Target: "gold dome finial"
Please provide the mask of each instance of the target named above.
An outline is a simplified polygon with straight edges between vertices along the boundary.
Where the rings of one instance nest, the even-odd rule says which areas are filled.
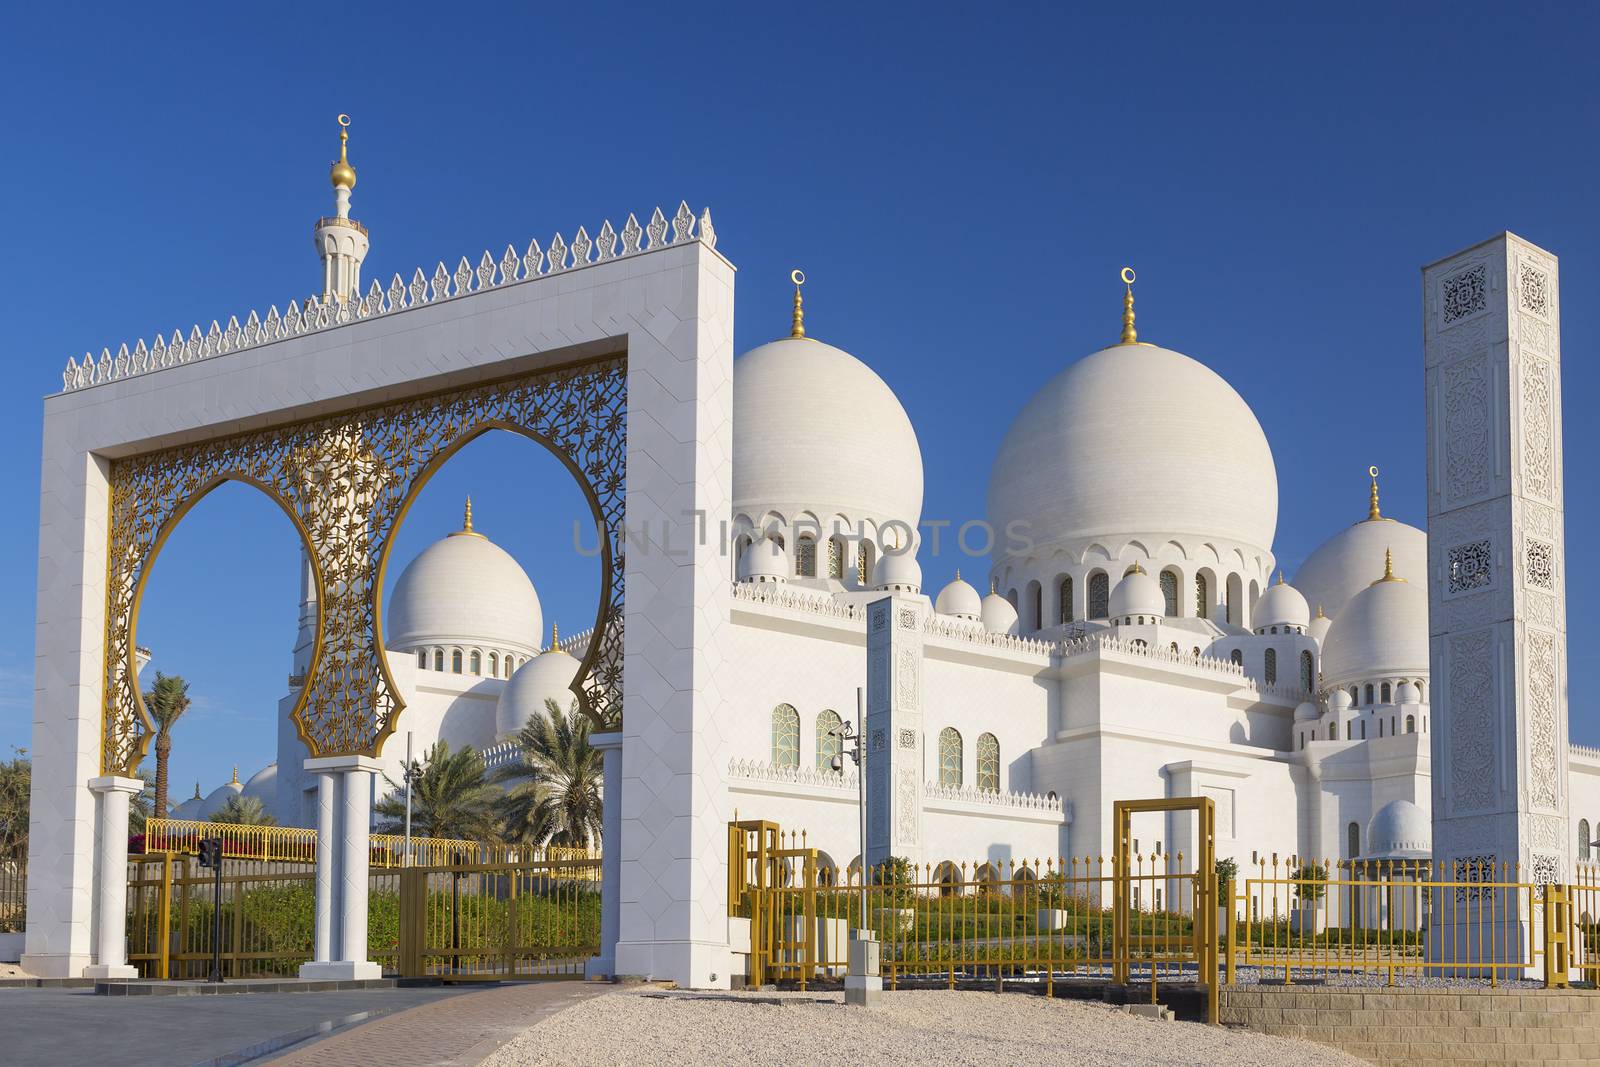
[[[955,581],[961,581],[961,573],[958,567],[955,572]]]
[[[1135,327],[1134,299],[1132,291],[1132,285],[1136,279],[1135,271],[1130,267],[1124,267],[1121,272],[1121,277],[1126,286],[1121,337],[1119,343],[1126,344],[1137,343],[1137,333]]]
[[[558,624],[552,620],[552,628],[551,649],[560,651]]]
[[[992,576],[990,583],[990,595],[997,595],[997,579]]]
[[[1318,602],[1316,616],[1318,618],[1326,618],[1322,603]]]
[[[806,279],[803,271],[799,269],[793,269],[790,276],[795,286],[793,305],[791,333],[790,337],[798,339],[805,338],[802,287]]]
[[[1136,560],[1128,573],[1145,574],[1147,573],[1142,566],[1139,561]]]
[[[200,785],[197,779],[195,783],[194,796],[195,800],[202,799]]]
[[[235,785],[239,784],[238,775],[238,769],[237,764],[233,766],[231,784]]]
[[[1371,584],[1375,585],[1387,582],[1404,582],[1406,579],[1396,576],[1393,571],[1392,549],[1386,547],[1385,560],[1385,569],[1383,577]]]
[[[332,167],[330,176],[333,187],[352,191],[356,181],[356,172],[348,162],[347,153],[348,129],[351,120],[347,114],[340,114],[337,119],[340,129],[340,158]]]
[[[1278,579],[1276,584],[1281,585],[1286,584],[1284,571],[1280,567],[1278,574]]]
[[[1379,520],[1383,518],[1379,504],[1379,495],[1378,476],[1380,472],[1376,465],[1372,465],[1367,469],[1371,480],[1368,521]]]
[[[462,529],[451,534],[452,537],[459,536],[483,537],[483,535],[475,530],[473,524],[473,508],[470,493],[465,499]]]

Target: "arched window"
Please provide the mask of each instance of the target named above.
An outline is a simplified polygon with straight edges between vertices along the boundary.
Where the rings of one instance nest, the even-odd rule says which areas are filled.
[[[817,550],[815,537],[809,534],[803,534],[798,538],[797,543],[795,565],[797,577],[816,578]]]
[[[480,651],[475,650],[470,653],[469,665],[470,673],[474,675],[480,675],[482,672],[482,656]]]
[[[833,759],[842,754],[842,740],[837,732],[842,722],[841,717],[832,709],[821,712],[818,716],[815,724],[816,738],[816,769],[822,773],[842,773],[843,762],[837,772],[833,766]]]
[[[774,767],[799,768],[799,714],[793,706],[786,704],[779,704],[772,711],[772,726],[771,761]]]
[[[463,670],[463,654],[461,650],[457,649],[452,651],[451,660],[451,669],[453,673],[461,674]]]
[[[844,573],[844,545],[840,537],[833,537],[828,540],[828,568],[827,577],[842,580]]]
[[[1581,819],[1578,825],[1578,858],[1580,862],[1589,862],[1591,858],[1591,846],[1590,825],[1587,819]]]
[[[961,788],[963,778],[962,747],[962,739],[958,731],[951,727],[946,727],[940,732],[938,749],[939,757],[939,781],[941,786],[952,788]]]
[[[1042,601],[1042,587],[1037,581],[1029,583],[1028,589],[1029,593],[1029,617],[1031,628],[1037,631],[1043,627]]]
[[[1019,605],[1018,591],[1014,588],[1010,588],[1006,594],[1006,598],[1013,610],[1017,609]]]
[[[1312,653],[1308,650],[1303,650],[1300,654],[1300,686],[1302,690],[1309,692],[1313,690],[1315,685],[1314,660]]]
[[[1236,648],[1229,653],[1230,662],[1237,666],[1243,666],[1241,650]]]
[[[1073,622],[1073,606],[1072,602],[1073,582],[1071,576],[1065,576],[1060,581],[1058,588],[1059,597],[1058,622],[1062,624]]]
[[[954,896],[959,894],[962,889],[961,875],[955,864],[949,861],[943,861],[934,870],[934,881],[939,886],[938,895],[942,897]]]
[[[508,653],[504,658],[503,663],[504,678],[510,678],[514,672],[514,657]]]
[[[488,659],[489,667],[488,674],[492,677],[499,677],[499,657],[497,652],[490,652]]]
[[[1195,617],[1203,619],[1208,618],[1207,605],[1209,594],[1208,578],[1203,574],[1197,574],[1195,581]]]
[[[857,580],[863,586],[868,584],[871,578],[871,568],[873,557],[873,545],[868,541],[864,539],[858,543],[857,570]]]
[[[1347,827],[1347,850],[1348,858],[1354,859],[1360,855],[1360,828],[1358,822],[1350,822]]]
[[[444,654],[442,649],[436,649],[434,653],[434,670],[439,671],[444,671]]]
[[[1426,701],[1424,686],[1424,682],[1419,679],[1414,682],[1417,692],[1419,703],[1425,703]]]
[[[1374,686],[1370,683],[1365,686],[1365,702],[1368,706],[1374,703]]]
[[[1415,716],[1407,714],[1405,722],[1407,733],[1414,733],[1416,730],[1416,725]]]
[[[1164,599],[1164,612],[1169,617],[1175,617],[1179,615],[1177,575],[1170,571],[1162,571],[1159,578],[1159,583]]]
[[[1277,649],[1269,648],[1265,650],[1264,659],[1265,682],[1270,685],[1276,684],[1277,678]]]
[[[1391,683],[1387,682],[1381,684],[1381,703],[1388,704],[1392,702],[1392,690]]]
[[[1108,614],[1109,598],[1109,577],[1104,571],[1096,571],[1090,576],[1089,583],[1087,617],[1092,620],[1106,618]]]
[[[426,650],[418,650],[418,665],[419,669],[427,669],[427,655]]]
[[[1000,789],[1000,750],[997,738],[991,733],[984,733],[978,738],[976,748],[976,786],[981,791],[998,793]]]

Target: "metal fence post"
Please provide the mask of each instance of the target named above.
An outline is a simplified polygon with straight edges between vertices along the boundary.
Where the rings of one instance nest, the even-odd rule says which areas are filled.
[[[159,940],[157,966],[157,974],[163,980],[170,979],[170,954],[172,937],[171,922],[171,898],[173,875],[173,855],[165,852],[162,856],[162,878],[159,891],[157,913],[157,928]]]

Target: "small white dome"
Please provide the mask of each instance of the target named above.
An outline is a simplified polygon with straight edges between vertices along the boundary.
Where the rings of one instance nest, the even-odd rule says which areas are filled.
[[[1018,621],[1018,613],[1006,598],[992,591],[982,598],[980,618],[984,629],[991,633],[1015,633]]]
[[[167,818],[185,820],[197,820],[201,818],[201,811],[206,801],[200,795],[197,782],[195,793],[192,797],[170,808]]]
[[[1122,616],[1138,615],[1162,617],[1165,613],[1165,598],[1157,581],[1141,568],[1123,577],[1112,590],[1109,600],[1109,616],[1114,620]]]
[[[1419,695],[1416,686],[1406,680],[1398,686],[1395,692],[1395,703],[1403,705],[1420,703]]]
[[[392,651],[408,652],[427,645],[477,645],[510,650],[527,655],[536,654],[543,625],[541,606],[533,585],[515,559],[470,526],[470,503],[464,528],[433,543],[416,557],[397,580],[389,605],[385,646]]]
[[[206,796],[199,808],[199,813],[197,817],[203,820],[209,820],[223,808],[230,799],[241,794],[243,789],[237,778],[237,773],[235,769],[233,780],[218,787]]]
[[[1064,368],[1031,398],[1007,431],[993,467],[988,488],[988,516],[994,529],[1001,532],[1017,522],[1037,547],[1065,541],[1104,539],[1109,543],[1136,536],[1162,535],[1225,540],[1266,551],[1272,543],[1278,512],[1278,485],[1270,446],[1249,406],[1221,376],[1185,354],[1148,344],[1120,344],[1094,353]]]
[[[922,584],[922,572],[913,550],[886,549],[876,562],[874,573],[874,584],[876,589],[909,592],[919,592]]]
[[[971,584],[960,578],[958,571],[956,578],[941,589],[936,599],[935,609],[937,613],[975,621],[981,619],[982,613],[981,599],[977,591]]]
[[[515,671],[500,694],[496,708],[496,740],[502,740],[515,736],[531,718],[547,714],[546,699],[554,699],[563,712],[569,711],[576,696],[570,688],[581,663],[578,659],[555,647],[530,659]]]
[[[1327,634],[1333,621],[1325,615],[1320,613],[1311,619],[1306,632],[1317,641],[1320,648],[1325,642]]]
[[[1350,598],[1367,587],[1376,576],[1382,573],[1386,551],[1392,552],[1395,572],[1420,583],[1427,572],[1427,537],[1424,531],[1397,521],[1381,518],[1359,522],[1335,535],[1313,551],[1297,571],[1294,584],[1310,605],[1318,605],[1329,618],[1336,618]]]
[[[771,537],[762,537],[746,547],[740,561],[739,574],[741,580],[766,583],[787,581],[793,571],[787,549]]]
[[[256,798],[269,808],[276,802],[278,766],[275,761],[254,774],[244,783],[242,796]]]
[[[1294,720],[1298,722],[1318,719],[1320,715],[1316,705],[1309,701],[1305,701],[1296,706],[1294,713]]]
[[[1329,697],[1330,709],[1337,714],[1341,714],[1349,710],[1353,704],[1348,691],[1342,688],[1336,688]]]
[[[825,523],[837,515],[882,523],[897,519],[915,530],[920,519],[924,484],[921,451],[912,424],[892,390],[871,368],[845,351],[810,338],[786,338],[757,347],[735,361],[733,371],[732,503],[734,514],[747,514],[757,522],[770,511],[793,519],[807,510]]]
[[[1385,676],[1426,676],[1429,670],[1428,598],[1422,586],[1393,577],[1368,584],[1368,588],[1353,596],[1330,625],[1323,651],[1321,669],[1326,686],[1339,686]]]
[[[1274,626],[1288,626],[1304,629],[1310,624],[1310,614],[1306,599],[1295,587],[1284,583],[1280,574],[1279,582],[1270,585],[1260,597],[1252,613],[1253,622],[1257,629]]]
[[[1394,800],[1385,805],[1372,817],[1367,826],[1365,858],[1421,859],[1432,855],[1431,820],[1416,804],[1405,800]]]

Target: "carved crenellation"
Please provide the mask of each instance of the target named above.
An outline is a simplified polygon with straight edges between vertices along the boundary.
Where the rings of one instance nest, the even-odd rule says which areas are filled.
[[[599,256],[582,226],[570,249],[558,232],[544,251],[534,239],[522,255],[509,245],[498,261],[486,250],[475,269],[464,256],[452,273],[440,262],[429,279],[419,267],[408,284],[396,273],[386,291],[375,279],[364,298],[324,305],[317,297],[289,301],[285,314],[273,305],[264,318],[252,310],[241,325],[235,315],[224,329],[214,319],[205,335],[195,325],[186,338],[177,330],[168,339],[158,335],[152,345],[140,339],[131,351],[124,343],[114,356],[107,347],[97,360],[88,352],[81,363],[70,357],[63,373],[63,392],[113,381],[456,297],[588,266],[592,263],[656,250],[666,246],[696,241],[715,249],[716,237],[708,208],[697,219],[682,201],[668,231],[668,220],[657,207],[647,228],[642,228],[631,212],[623,228],[623,250],[615,252],[615,234],[608,219],[602,227]]]

